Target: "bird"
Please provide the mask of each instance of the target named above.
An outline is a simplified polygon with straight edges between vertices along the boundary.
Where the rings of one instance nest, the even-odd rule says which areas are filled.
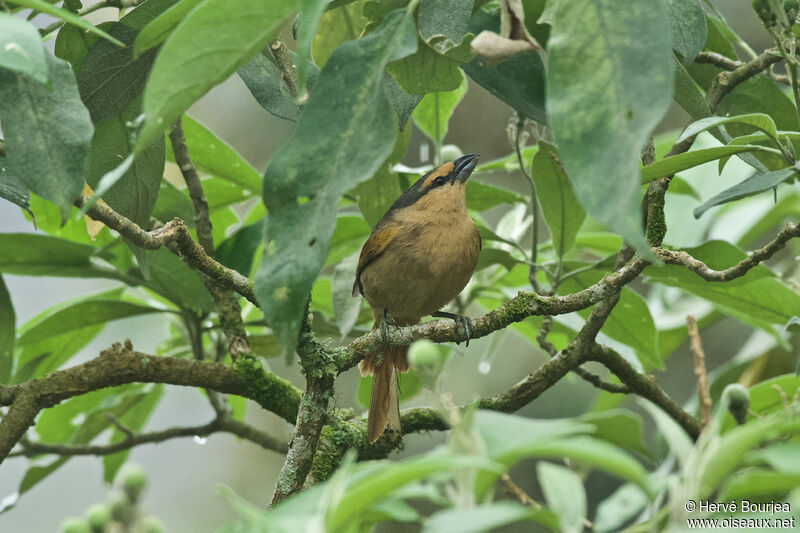
[[[467,341],[471,334],[471,322],[467,317],[438,311],[458,295],[468,283],[477,265],[482,245],[480,234],[467,210],[465,193],[466,183],[476,166],[478,158],[477,154],[468,154],[438,166],[421,177],[397,199],[372,230],[360,253],[352,293],[354,297],[363,296],[371,307],[374,322],[372,330],[380,329],[384,339],[388,341],[388,325],[405,326],[419,323],[422,317],[430,315],[455,320],[459,331],[463,330]],[[373,375],[373,384],[367,420],[367,437],[372,444],[384,433],[387,424],[392,431],[401,431],[398,395],[398,372],[407,372],[409,368],[407,357],[408,346],[391,346],[387,344],[380,353],[367,356],[358,364],[362,376]]]

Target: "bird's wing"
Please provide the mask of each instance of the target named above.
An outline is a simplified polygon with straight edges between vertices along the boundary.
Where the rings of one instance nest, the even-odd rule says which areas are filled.
[[[395,227],[393,228],[380,229],[372,233],[364,245],[361,251],[355,277],[352,294],[355,297],[363,294],[363,289],[360,278],[361,274],[368,264],[380,256],[395,237],[400,229]]]

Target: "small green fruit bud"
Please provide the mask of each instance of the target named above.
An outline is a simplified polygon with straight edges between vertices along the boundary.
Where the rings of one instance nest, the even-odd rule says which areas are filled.
[[[84,518],[72,517],[67,519],[62,523],[61,528],[62,533],[91,533],[90,527],[88,521]]]
[[[86,517],[93,533],[102,533],[110,520],[110,510],[108,506],[104,504],[94,504],[86,511]]]
[[[142,467],[136,464],[127,464],[121,473],[122,479],[122,488],[132,503],[137,503],[142,492],[146,485],[146,475]]]
[[[157,518],[152,516],[148,516],[143,520],[142,525],[142,529],[143,533],[164,533],[165,528],[162,522]]]
[[[747,414],[749,409],[750,395],[749,390],[741,384],[735,383],[727,386],[724,390],[722,395],[723,401],[731,414],[739,425],[745,424]]]
[[[443,162],[452,161],[464,155],[463,151],[456,145],[449,144],[443,146],[441,150],[441,161]]]
[[[112,498],[109,503],[110,513],[112,519],[117,522],[128,525],[133,523],[136,513],[136,507],[131,503],[126,495],[117,492]]]
[[[415,342],[409,347],[408,358],[411,367],[414,368],[420,377],[427,380],[435,380],[442,368],[444,363],[444,359],[437,345],[428,339],[422,339]]]

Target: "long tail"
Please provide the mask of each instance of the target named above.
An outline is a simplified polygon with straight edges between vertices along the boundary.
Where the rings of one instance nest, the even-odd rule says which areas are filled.
[[[373,384],[368,417],[368,440],[373,444],[383,433],[388,422],[389,428],[394,431],[401,431],[398,391],[398,372],[407,372],[409,368],[407,358],[408,346],[388,346],[383,349],[382,360],[379,365],[379,354],[366,357],[359,365],[362,376],[373,375]]]

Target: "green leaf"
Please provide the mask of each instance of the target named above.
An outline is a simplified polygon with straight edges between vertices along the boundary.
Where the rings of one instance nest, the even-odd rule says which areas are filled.
[[[77,243],[61,238],[35,234],[0,234],[0,271],[9,274],[33,276],[82,277],[103,277],[118,278],[120,274],[94,264],[92,259],[96,250],[91,246]]]
[[[344,338],[357,323],[362,299],[352,297],[354,274],[358,263],[359,253],[354,253],[337,264],[331,277],[331,298],[335,322]]]
[[[479,56],[462,65],[462,69],[477,83],[521,114],[543,124],[547,124],[547,116],[545,110],[545,68],[538,53],[530,52],[513,58],[496,65],[488,65]],[[477,35],[484,30],[500,32],[500,16],[479,8],[470,21],[469,31]]]
[[[33,9],[60,19],[67,23],[79,27],[110,41],[118,46],[124,46],[124,44],[112,36],[98,28],[86,20],[71,12],[58,7],[44,0],[14,0],[16,5]]]
[[[77,72],[77,81],[81,96],[91,114],[94,123],[122,113],[139,96],[143,89],[156,52],[155,50],[135,58],[132,45],[141,28],[175,2],[177,0],[149,0],[125,16],[108,31],[127,45],[121,49],[105,41],[99,41],[89,49]],[[137,113],[133,118],[139,115],[141,106],[137,106]]]
[[[734,472],[723,486],[719,494],[722,501],[734,501],[738,499],[752,501],[756,499],[762,500],[772,496],[776,498],[781,497],[800,486],[800,473],[777,472],[764,469],[756,468]],[[800,457],[796,454],[793,458],[796,462]]]
[[[180,117],[186,109],[210,89],[223,81],[263,49],[279,30],[284,21],[295,7],[295,2],[291,0],[277,0],[266,3],[259,0],[240,0],[232,4],[226,0],[205,0],[192,10],[170,35],[161,48],[153,65],[144,93],[144,108],[146,119],[136,147],[136,152],[143,150],[166,128]],[[191,51],[191,61],[187,61],[187,51]]]
[[[156,384],[134,405],[117,419],[122,425],[135,433],[140,432],[163,396],[165,386],[162,384]],[[116,473],[129,456],[131,449],[103,456],[104,481],[109,484],[113,483]],[[112,435],[109,440],[109,444],[122,441],[129,436],[122,432],[118,426],[114,424]]]
[[[761,382],[749,388],[750,398],[750,411],[761,416],[766,416],[785,409],[782,396],[775,388],[781,389],[788,398],[792,398],[800,387],[800,378],[793,374],[785,374]],[[732,417],[726,416],[722,426],[722,432],[737,426]]]
[[[93,199],[101,196],[114,210],[143,227],[147,227],[157,198],[165,164],[165,143],[163,139],[158,139],[136,155],[132,155],[131,130],[129,125],[141,112],[141,101],[138,97],[121,113],[95,124],[95,131],[90,148],[91,159],[90,171],[85,181],[96,191]]]
[[[40,36],[35,27],[20,17],[0,12],[0,67],[26,74],[41,84],[47,83],[48,78],[48,68]]]
[[[99,38],[91,34],[88,34],[83,30],[77,27],[69,25],[65,25],[60,28],[55,41],[54,52],[55,56],[70,63],[74,72],[77,73],[88,52],[89,47],[95,43]]]
[[[242,187],[252,195],[257,195],[261,190],[261,176],[236,150],[200,123],[188,115],[184,115],[182,119],[183,131],[192,161],[198,170],[208,173]],[[167,143],[167,161],[175,162],[170,143]],[[208,193],[209,199],[211,200],[212,193]]]
[[[322,68],[337,47],[347,41],[357,39],[365,27],[367,20],[361,12],[365,4],[363,0],[349,2],[325,12],[320,19],[313,42],[312,54],[315,64]]]
[[[695,150],[665,158],[643,167],[641,174],[641,179],[642,183],[646,183],[662,177],[672,175],[676,173],[732,154],[769,149],[758,145],[725,145]]]
[[[703,94],[689,74],[683,64],[679,61],[677,57],[674,56],[675,72],[674,100],[695,120],[709,116],[712,114],[706,102]]]
[[[140,33],[136,38],[133,49],[134,58],[138,58],[143,53],[161,44],[178,24],[201,0],[181,0],[175,3],[143,27]]]
[[[526,203],[527,201],[523,196],[513,191],[479,181],[472,177],[467,183],[466,190],[466,201],[469,208],[476,211],[482,212],[498,205],[505,204],[513,205],[517,203]]]
[[[115,320],[146,314],[163,312],[163,309],[116,300],[89,298],[55,312],[44,317],[34,324],[26,324],[21,330],[17,345],[21,347],[43,341],[49,338],[92,325],[105,323]]]
[[[248,340],[255,355],[268,358],[282,355],[283,351],[282,348],[273,335],[249,335]]]
[[[551,515],[548,521],[554,531],[558,527],[558,523],[546,509],[535,509],[510,501],[501,501],[470,508],[448,508],[436,512],[427,519],[422,530],[423,533],[479,533],[492,530],[512,523],[535,520],[543,522],[543,515]]]
[[[584,531],[584,522],[587,510],[586,494],[581,478],[570,469],[562,466],[547,462],[538,462],[537,467],[537,477],[549,508],[557,515],[560,526],[559,530],[566,533],[580,533]]]
[[[668,109],[671,102],[674,70],[668,22],[661,8],[649,0],[635,0],[623,3],[612,0],[581,0],[557,3],[549,46],[549,63],[547,106],[551,127],[564,165],[578,199],[591,216],[624,237],[642,254],[651,255],[641,228],[638,168],[641,148]]]
[[[6,384],[10,382],[10,378],[13,366],[13,357],[15,345],[15,332],[16,316],[11,298],[5,283],[0,274],[0,384]]]
[[[719,193],[693,210],[694,217],[698,218],[711,207],[745,198],[774,188],[789,179],[795,177],[796,173],[796,168],[788,168],[786,169],[773,171],[765,173],[757,173],[737,184]]]
[[[300,109],[292,95],[290,90],[276,66],[262,54],[258,54],[250,61],[236,71],[256,100],[265,110],[278,117],[296,122],[300,113]]]
[[[633,483],[626,483],[618,488],[613,494],[598,504],[594,520],[594,531],[603,532],[621,531],[623,525],[641,513],[650,502],[645,493]]]
[[[387,65],[386,70],[395,78],[401,89],[410,94],[422,95],[432,92],[445,92],[457,90],[464,77],[459,70],[459,62],[438,53],[420,40],[415,53],[404,57]]]
[[[458,48],[467,40],[471,41],[472,35],[467,36],[468,28],[473,6],[470,2],[464,2],[460,0],[422,0],[419,5],[418,20],[418,26],[419,34],[426,43],[440,54],[455,54],[459,56],[452,58],[464,61],[472,60],[473,54],[467,46],[466,56],[461,57],[462,53]]]
[[[724,453],[717,453],[709,454],[707,460],[698,464],[697,476],[699,483],[697,494],[701,499],[709,496],[718,488],[725,477],[734,471],[741,461],[745,453],[755,448],[763,442],[776,439],[787,433],[800,430],[800,419],[787,418],[784,412],[764,419],[750,421],[745,425],[734,428],[720,437],[717,446],[717,450],[724,450]]]
[[[17,205],[23,209],[34,219],[34,214],[30,206],[30,192],[26,186],[17,178],[13,176],[7,171],[5,167],[0,167],[0,197],[8,201]]]
[[[456,107],[463,98],[467,91],[466,82],[460,73],[462,80],[457,89],[447,92],[434,92],[426,94],[416,106],[412,114],[413,121],[420,129],[425,134],[436,144],[441,144],[447,133],[449,121]]]
[[[549,229],[557,253],[561,258],[574,244],[575,238],[585,218],[585,212],[576,198],[554,146],[544,142],[539,142],[540,149],[533,158],[532,173],[536,188],[536,193],[542,209],[543,215]]]
[[[658,406],[648,400],[641,398],[636,398],[637,403],[646,410],[655,423],[660,433],[668,444],[670,451],[674,454],[681,465],[685,464],[693,452],[693,441],[683,428],[669,415]]]
[[[677,144],[686,139],[709,129],[732,123],[745,124],[764,132],[772,139],[777,142],[777,127],[771,117],[762,113],[751,113],[743,115],[722,117],[711,117],[700,119],[686,127],[676,141]]]
[[[216,312],[216,307],[210,295],[204,286],[197,272],[191,269],[187,265],[166,249],[162,248],[154,251],[147,251],[148,260],[150,268],[150,279],[143,283],[148,288],[163,296],[181,308],[209,312]]]
[[[60,206],[63,220],[69,213],[73,202],[81,192],[88,165],[88,146],[92,136],[93,128],[87,111],[80,99],[72,70],[68,64],[47,54],[51,88],[46,88],[23,73],[0,69],[0,113],[2,117],[6,156],[3,163],[9,173],[18,178],[32,191]]]
[[[392,151],[396,138],[396,120],[383,88],[383,71],[387,62],[411,53],[416,45],[416,35],[412,15],[407,11],[397,11],[386,17],[380,27],[364,38],[341,46],[329,60],[314,86],[297,127],[289,141],[272,157],[264,177],[264,202],[268,210],[265,253],[256,277],[256,291],[267,321],[282,344],[291,349],[295,347],[303,311],[312,285],[327,257],[339,200],[345,192],[373,175]]]
[[[583,415],[578,419],[582,422],[593,424],[595,428],[594,436],[611,443],[619,447],[640,453],[646,456],[650,455],[650,451],[644,444],[642,440],[642,419],[637,413],[624,409],[611,409],[606,411],[596,412],[589,412]]]
[[[236,270],[244,276],[249,277],[252,269],[255,253],[258,247],[261,243],[263,232],[263,221],[261,221],[241,228],[217,246],[215,257],[218,262],[232,269]]]
[[[166,180],[162,180],[159,186],[158,198],[152,212],[152,216],[162,221],[169,221],[176,217],[180,218],[190,227],[194,228],[194,208],[192,202],[187,194],[170,183]]]
[[[370,232],[370,228],[361,216],[345,215],[341,215],[336,218],[336,224],[333,235],[331,239],[330,250],[325,265],[328,266],[337,263],[354,252],[359,250],[367,238]]]
[[[345,531],[348,523],[353,520],[360,511],[376,502],[390,492],[412,481],[441,472],[447,472],[466,468],[479,469],[493,468],[497,466],[479,457],[454,455],[441,451],[397,463],[382,463],[380,468],[350,485],[334,507],[329,509],[326,522],[326,530],[334,533]]]
[[[295,61],[297,72],[296,78],[298,95],[302,95],[306,85],[307,75],[307,71],[311,63],[310,60],[312,45],[318,24],[326,8],[327,0],[302,0],[301,4],[302,8],[299,26],[297,32],[296,56]]]
[[[672,37],[672,48],[680,54],[686,63],[691,63],[702,49],[706,42],[707,34],[704,12],[698,0],[661,0],[661,4],[669,19]]]

